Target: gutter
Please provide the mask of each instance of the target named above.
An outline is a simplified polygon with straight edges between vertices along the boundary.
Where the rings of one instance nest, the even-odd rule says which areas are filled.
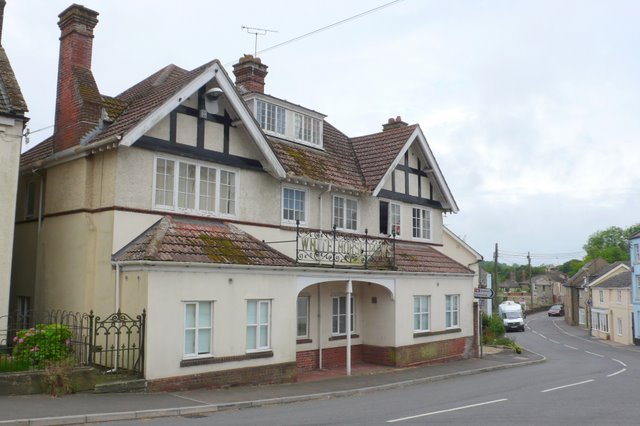
[[[122,138],[120,135],[113,135],[99,141],[86,145],[80,145],[57,152],[44,159],[36,161],[20,168],[20,171],[24,172],[24,171],[36,168],[37,169],[59,165],[87,156],[106,149],[116,148]]]

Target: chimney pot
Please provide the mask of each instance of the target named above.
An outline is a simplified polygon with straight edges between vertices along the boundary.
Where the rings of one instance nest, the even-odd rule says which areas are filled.
[[[387,123],[383,124],[383,131],[386,131],[399,128],[408,126],[408,124],[407,123],[402,121],[401,116],[398,116],[394,119],[393,117],[388,119]]]

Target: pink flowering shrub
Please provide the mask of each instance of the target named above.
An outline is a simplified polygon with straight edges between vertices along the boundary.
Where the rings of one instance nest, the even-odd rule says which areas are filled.
[[[41,368],[51,361],[58,361],[67,358],[71,351],[71,339],[72,335],[67,326],[60,324],[50,324],[48,325],[40,324],[33,328],[20,330],[13,339],[14,345],[12,354],[15,360],[26,361],[37,367]]]

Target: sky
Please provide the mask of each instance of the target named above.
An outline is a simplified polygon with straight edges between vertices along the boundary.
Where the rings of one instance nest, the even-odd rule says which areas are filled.
[[[461,211],[446,215],[444,223],[489,261],[498,243],[500,262],[526,264],[526,253],[531,253],[533,264],[558,264],[584,255],[582,248],[592,233],[613,226],[625,228],[640,221],[640,168],[638,162],[640,126],[640,57],[638,53],[640,1],[622,1],[404,0],[292,42],[287,41],[386,4],[390,0],[254,1],[183,0],[179,2],[151,0],[75,0],[100,13],[94,37],[92,70],[101,93],[114,96],[171,62],[187,70],[218,58],[232,76],[232,66],[244,53],[254,53],[254,38],[242,26],[274,30],[258,38],[258,55],[269,68],[264,92],[327,114],[327,120],[350,137],[378,132],[389,117],[401,116],[404,122],[419,123]],[[73,2],[58,0],[6,0],[2,41],[29,107],[31,139],[27,149],[51,134],[54,115],[59,43],[58,14]]]

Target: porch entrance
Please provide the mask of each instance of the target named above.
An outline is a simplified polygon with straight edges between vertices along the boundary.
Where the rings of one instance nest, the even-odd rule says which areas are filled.
[[[393,347],[395,331],[395,280],[389,279],[380,280],[358,278],[344,279],[300,278],[298,282],[296,359],[300,378],[316,377],[318,371],[329,375],[342,374],[351,375],[352,371],[372,368],[376,365],[390,366],[395,365],[381,355],[385,348]]]

